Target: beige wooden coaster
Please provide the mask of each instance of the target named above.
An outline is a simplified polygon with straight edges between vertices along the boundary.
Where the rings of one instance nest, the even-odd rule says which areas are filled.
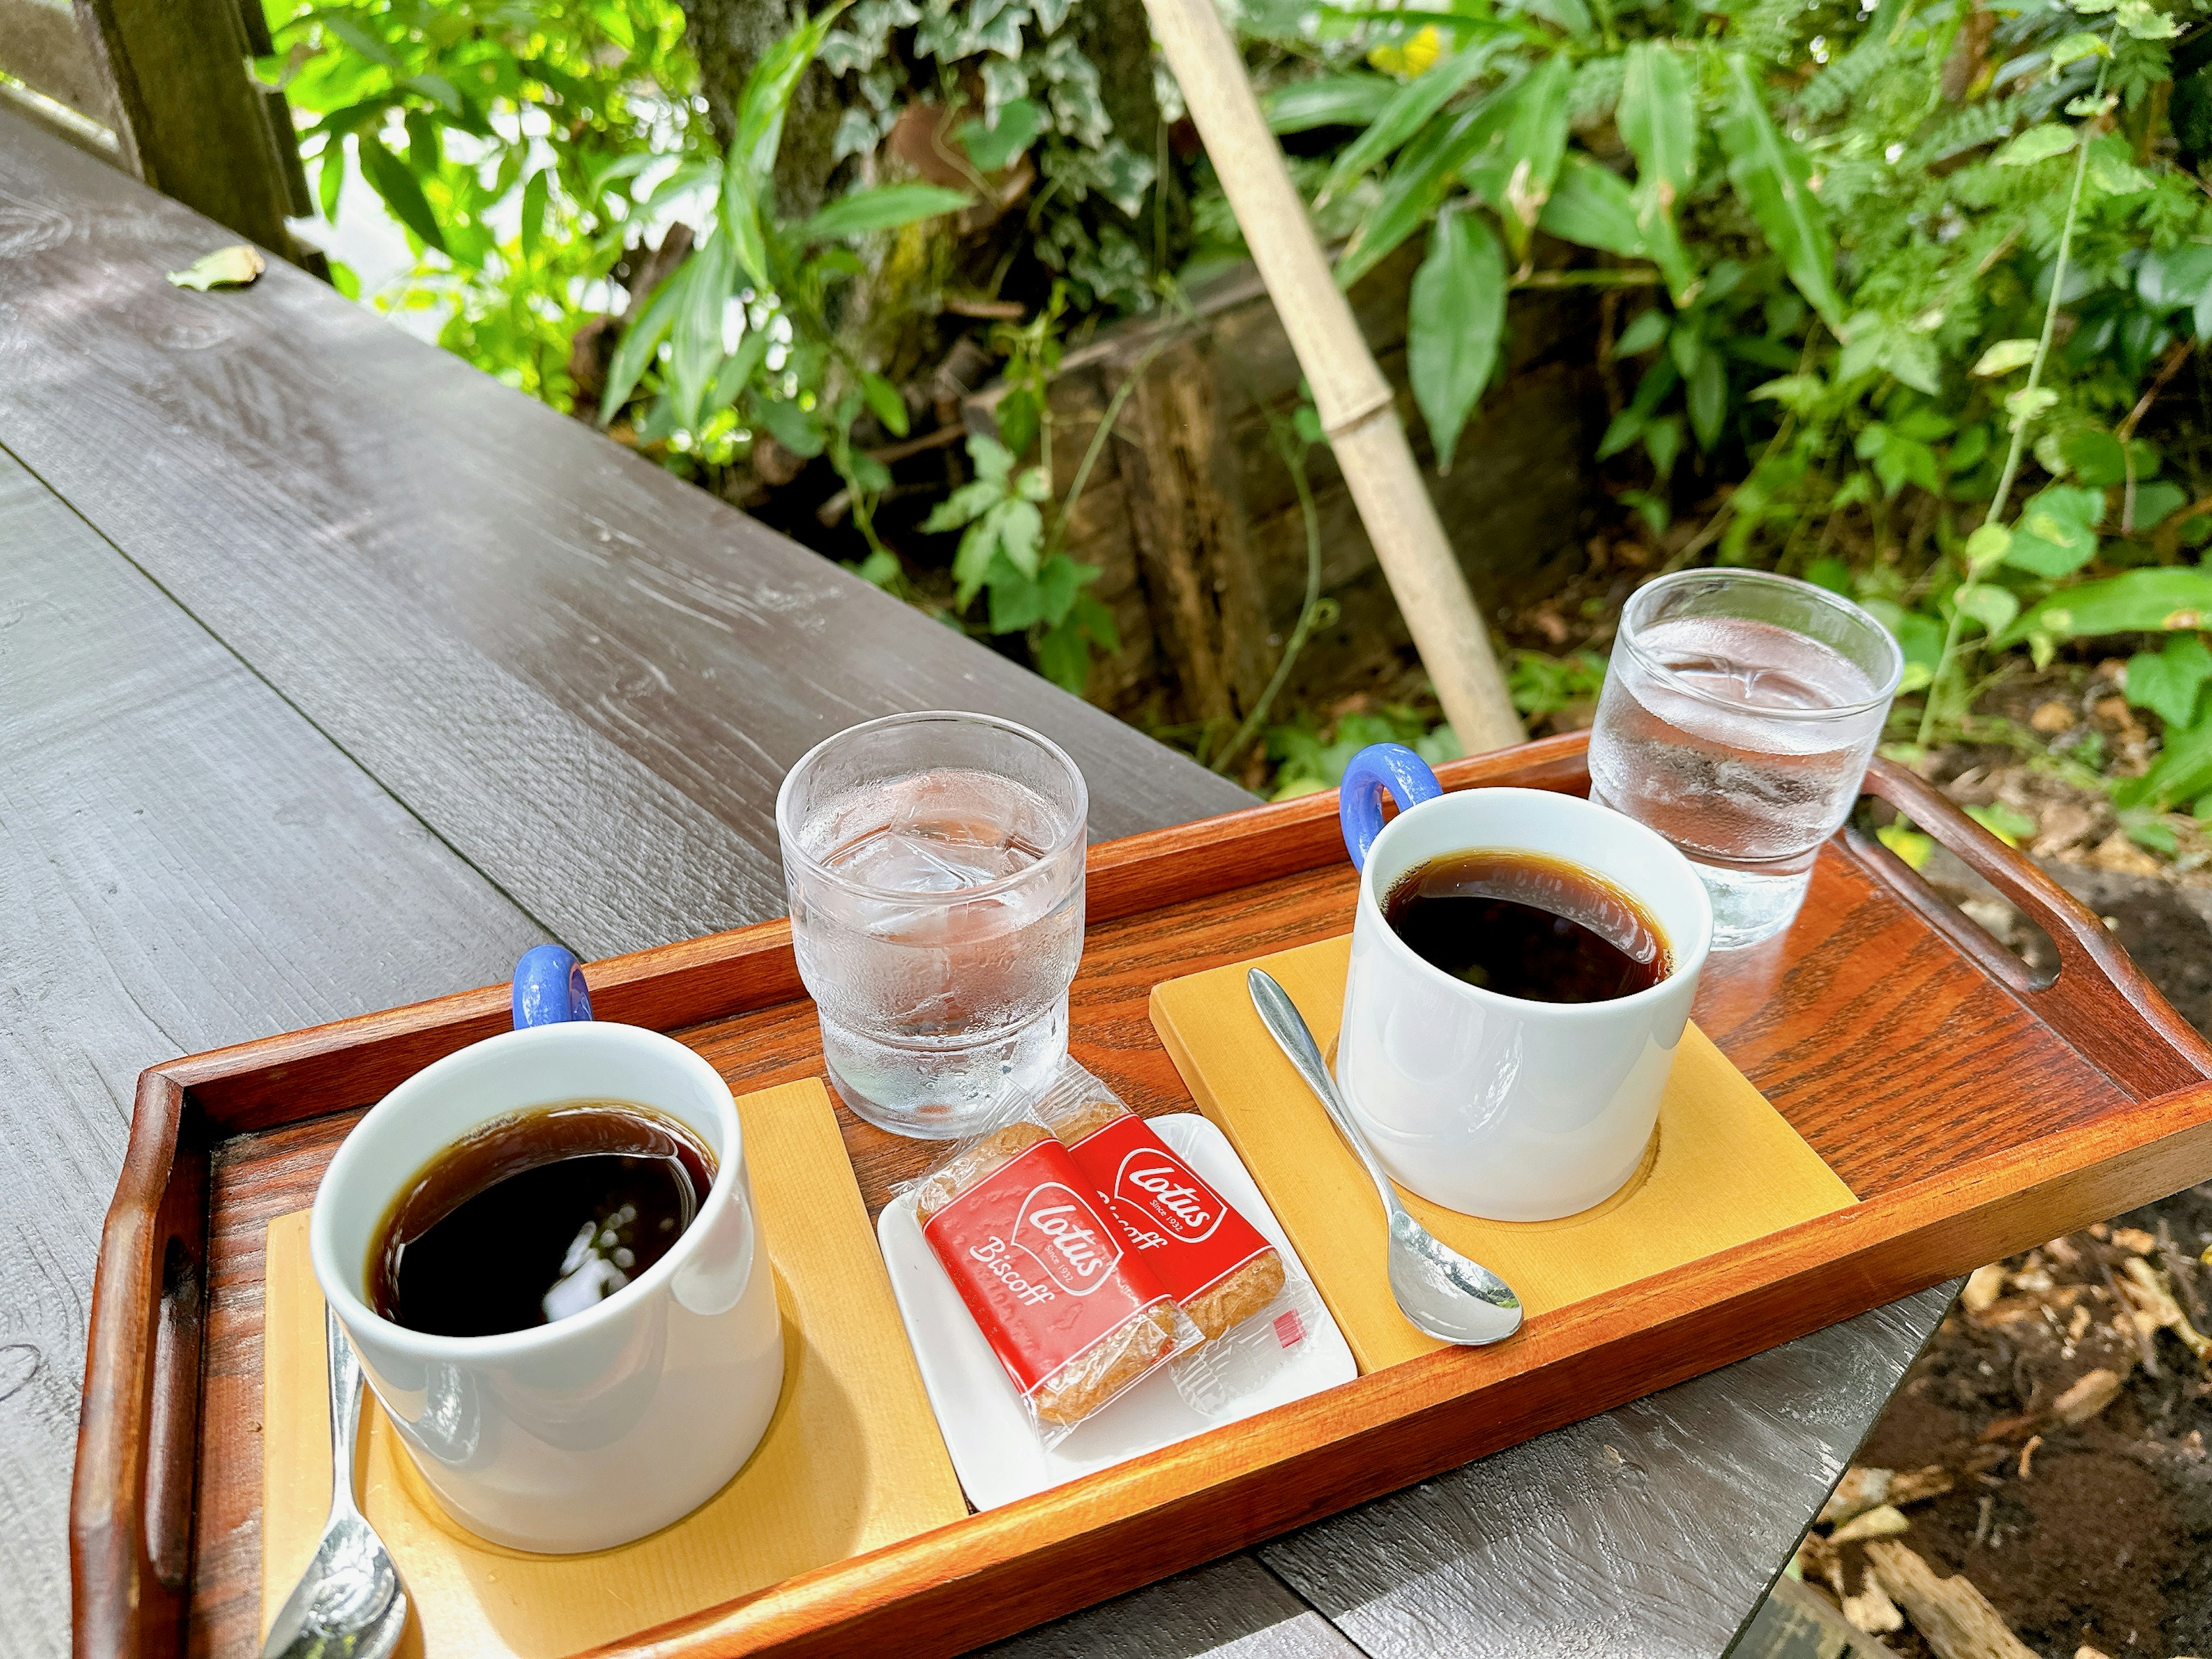
[[[1514,1286],[1532,1318],[1856,1203],[1856,1196],[1694,1024],[1685,1030],[1661,1110],[1655,1149],[1623,1190],[1592,1209],[1556,1221],[1510,1224],[1463,1216],[1401,1191],[1408,1208],[1443,1241],[1496,1272]],[[1384,1217],[1365,1172],[1260,1021],[1245,985],[1249,968],[1264,966],[1290,993],[1325,1051],[1338,1034],[1349,936],[1158,984],[1151,996],[1153,1023],[1200,1107],[1227,1133],[1304,1259],[1365,1373],[1445,1346],[1414,1329],[1397,1310],[1384,1275]]]
[[[963,1518],[968,1511],[921,1381],[826,1092],[811,1079],[738,1099],[760,1227],[773,1263],[785,1322],[786,1371],[781,1403],[758,1450],[728,1486],[693,1515],[641,1540],[612,1550],[566,1557],[520,1553],[477,1539],[446,1517],[371,1396],[363,1417],[362,1509],[396,1557],[415,1611],[402,1654],[556,1659]],[[324,1306],[309,1261],[305,1211],[271,1221],[266,1244],[264,1369],[263,1631],[313,1553],[331,1497]]]

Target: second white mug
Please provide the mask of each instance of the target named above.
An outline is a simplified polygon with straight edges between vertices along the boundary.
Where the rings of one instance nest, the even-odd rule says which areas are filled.
[[[1624,816],[1570,794],[1501,787],[1447,793],[1412,750],[1391,744],[1364,750],[1347,769],[1340,801],[1347,848],[1362,872],[1335,1066],[1339,1084],[1393,1178],[1408,1191],[1456,1212],[1510,1222],[1558,1218],[1601,1203],[1633,1176],[1647,1147],[1711,939],[1711,905],[1692,866],[1661,836]],[[1667,977],[1644,990],[1608,1000],[1563,1005],[1510,997],[1462,981],[1422,958],[1392,929],[1384,908],[1393,884],[1431,860],[1470,850],[1524,851],[1578,866],[1637,899],[1658,925],[1670,958]],[[1401,805],[1398,817],[1382,827],[1379,797],[1386,788]]]

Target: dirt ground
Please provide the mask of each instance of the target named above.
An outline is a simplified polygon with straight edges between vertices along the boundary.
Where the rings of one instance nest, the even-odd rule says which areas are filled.
[[[2212,1651],[2212,1182],[2169,1199],[1980,1271],[1920,1357],[1796,1559],[1804,1583],[1826,1591],[1851,1621],[1906,1659],[2017,1659],[2017,1650],[1970,1643],[1936,1610],[1914,1605],[1900,1546],[1944,1577],[1961,1575],[2027,1651],[2051,1659],[2169,1659]],[[1947,750],[1929,769],[1961,805],[2002,808],[2035,821],[2032,835],[2008,818],[2023,846],[2099,915],[2185,1017],[2212,1036],[2212,856],[2185,835],[2179,860],[2156,859],[2126,838],[2103,797],[2021,762],[2017,748]],[[2104,672],[2008,687],[2012,716],[2058,738],[2100,744],[2117,760],[2142,735]],[[2048,940],[1953,860],[1939,854],[1923,872],[1966,913],[2034,963],[2054,965]]]

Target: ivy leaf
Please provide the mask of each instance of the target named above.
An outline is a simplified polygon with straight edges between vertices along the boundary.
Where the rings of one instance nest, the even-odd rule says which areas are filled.
[[[993,121],[988,124],[970,120],[962,125],[953,135],[976,168],[986,173],[1000,172],[1030,147],[1045,128],[1046,112],[1035,100],[1019,97],[1000,106]]]
[[[1802,295],[1832,327],[1840,322],[1844,312],[1833,280],[1834,252],[1823,209],[1808,187],[1812,164],[1800,146],[1784,138],[1767,114],[1764,94],[1743,55],[1731,52],[1724,59],[1727,100],[1718,133],[1729,155],[1730,180]]]
[[[205,292],[212,289],[244,287],[252,284],[265,269],[265,258],[252,246],[243,243],[225,246],[201,257],[183,270],[167,272],[167,280],[174,286]]]
[[[2028,167],[2068,152],[2075,147],[2077,136],[2075,130],[2062,124],[2046,123],[2029,128],[2008,143],[1991,158],[1996,165],[2006,167]]]
[[[2106,502],[2101,489],[2052,484],[2028,501],[2013,527],[2013,538],[2004,560],[2009,566],[2053,580],[2071,574],[2094,558],[2098,544],[2094,527],[2104,515]]]
[[[444,236],[413,173],[373,132],[364,130],[356,136],[356,155],[363,176],[405,227],[422,243],[442,252],[447,251]]]
[[[861,190],[829,204],[799,225],[799,235],[806,241],[838,240],[895,228],[966,208],[974,199],[965,192],[926,183],[910,182]]]
[[[1440,215],[1432,231],[1428,254],[1413,280],[1408,309],[1408,361],[1413,393],[1427,423],[1440,470],[1448,471],[1463,426],[1495,370],[1505,313],[1507,267],[1496,236],[1479,213],[1463,208]]]
[[[1997,342],[1990,346],[1975,362],[1971,372],[1974,376],[1990,377],[2009,373],[2031,362],[2037,353],[2039,342],[2029,338],[2013,338]]]
[[[1538,226],[1549,234],[1627,258],[1644,257],[1645,248],[1629,185],[1618,175],[1577,151],[1568,155],[1553,188],[1539,216]]]
[[[2128,703],[2153,710],[2169,729],[2192,726],[2202,688],[2212,676],[2212,654],[2199,635],[2191,631],[2169,639],[2159,653],[2138,653],[2128,659],[2124,695]]]

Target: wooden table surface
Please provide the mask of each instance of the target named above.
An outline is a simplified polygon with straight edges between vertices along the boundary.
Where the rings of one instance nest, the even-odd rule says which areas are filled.
[[[122,1156],[136,1073],[164,1057],[503,979],[519,950],[550,937],[592,958],[781,914],[772,801],[783,769],[821,736],[877,713],[947,705],[1009,714],[1051,733],[1085,767],[1099,837],[1237,808],[1243,793],[606,441],[397,330],[282,263],[247,292],[198,295],[162,279],[230,236],[91,158],[0,113],[0,1656],[59,1655],[69,1643],[65,1516],[94,1248]],[[1933,1291],[1005,1644],[1005,1656],[1711,1656],[1723,1651],[1947,1303]]]

